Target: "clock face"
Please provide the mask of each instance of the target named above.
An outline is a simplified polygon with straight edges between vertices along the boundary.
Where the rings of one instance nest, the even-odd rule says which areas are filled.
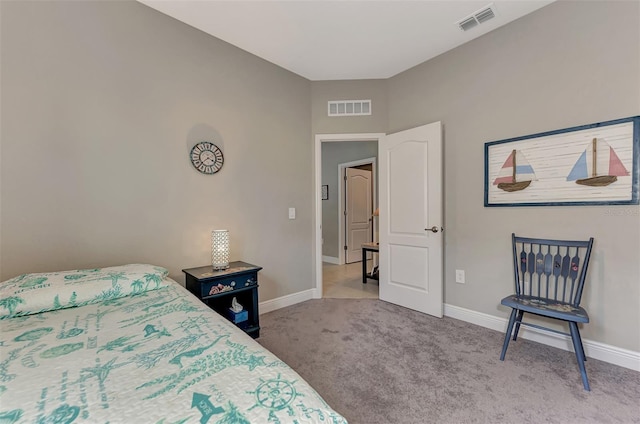
[[[200,172],[204,174],[213,174],[219,171],[223,167],[224,160],[222,152],[215,144],[208,142],[199,142],[191,150],[190,156],[193,166]]]

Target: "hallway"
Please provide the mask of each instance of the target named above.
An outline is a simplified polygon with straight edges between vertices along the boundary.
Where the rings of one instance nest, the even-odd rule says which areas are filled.
[[[361,262],[342,265],[337,265],[323,262],[323,298],[341,298],[364,299],[378,299],[378,292],[379,286],[377,280],[368,279],[366,284],[362,284],[362,266]],[[371,260],[368,261],[367,270],[371,269]]]

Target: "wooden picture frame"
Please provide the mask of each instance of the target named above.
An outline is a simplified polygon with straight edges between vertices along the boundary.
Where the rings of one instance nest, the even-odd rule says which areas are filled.
[[[484,207],[521,206],[618,205],[639,205],[638,188],[638,164],[640,141],[640,116],[626,118],[485,143],[484,148],[485,171],[484,178]]]

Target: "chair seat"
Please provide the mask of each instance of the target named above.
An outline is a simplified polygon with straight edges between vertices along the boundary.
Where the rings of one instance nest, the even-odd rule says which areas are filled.
[[[589,322],[589,318],[585,309],[581,307],[576,307],[568,303],[532,296],[522,296],[512,295],[502,299],[501,304],[512,308],[539,315],[546,316],[566,321],[585,323]]]

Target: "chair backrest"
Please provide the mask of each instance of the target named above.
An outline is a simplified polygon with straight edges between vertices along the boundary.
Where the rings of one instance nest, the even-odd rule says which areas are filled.
[[[577,307],[580,303],[593,243],[593,237],[586,241],[574,241],[539,239],[519,237],[512,233],[515,286],[517,295],[532,296],[564,302]]]

